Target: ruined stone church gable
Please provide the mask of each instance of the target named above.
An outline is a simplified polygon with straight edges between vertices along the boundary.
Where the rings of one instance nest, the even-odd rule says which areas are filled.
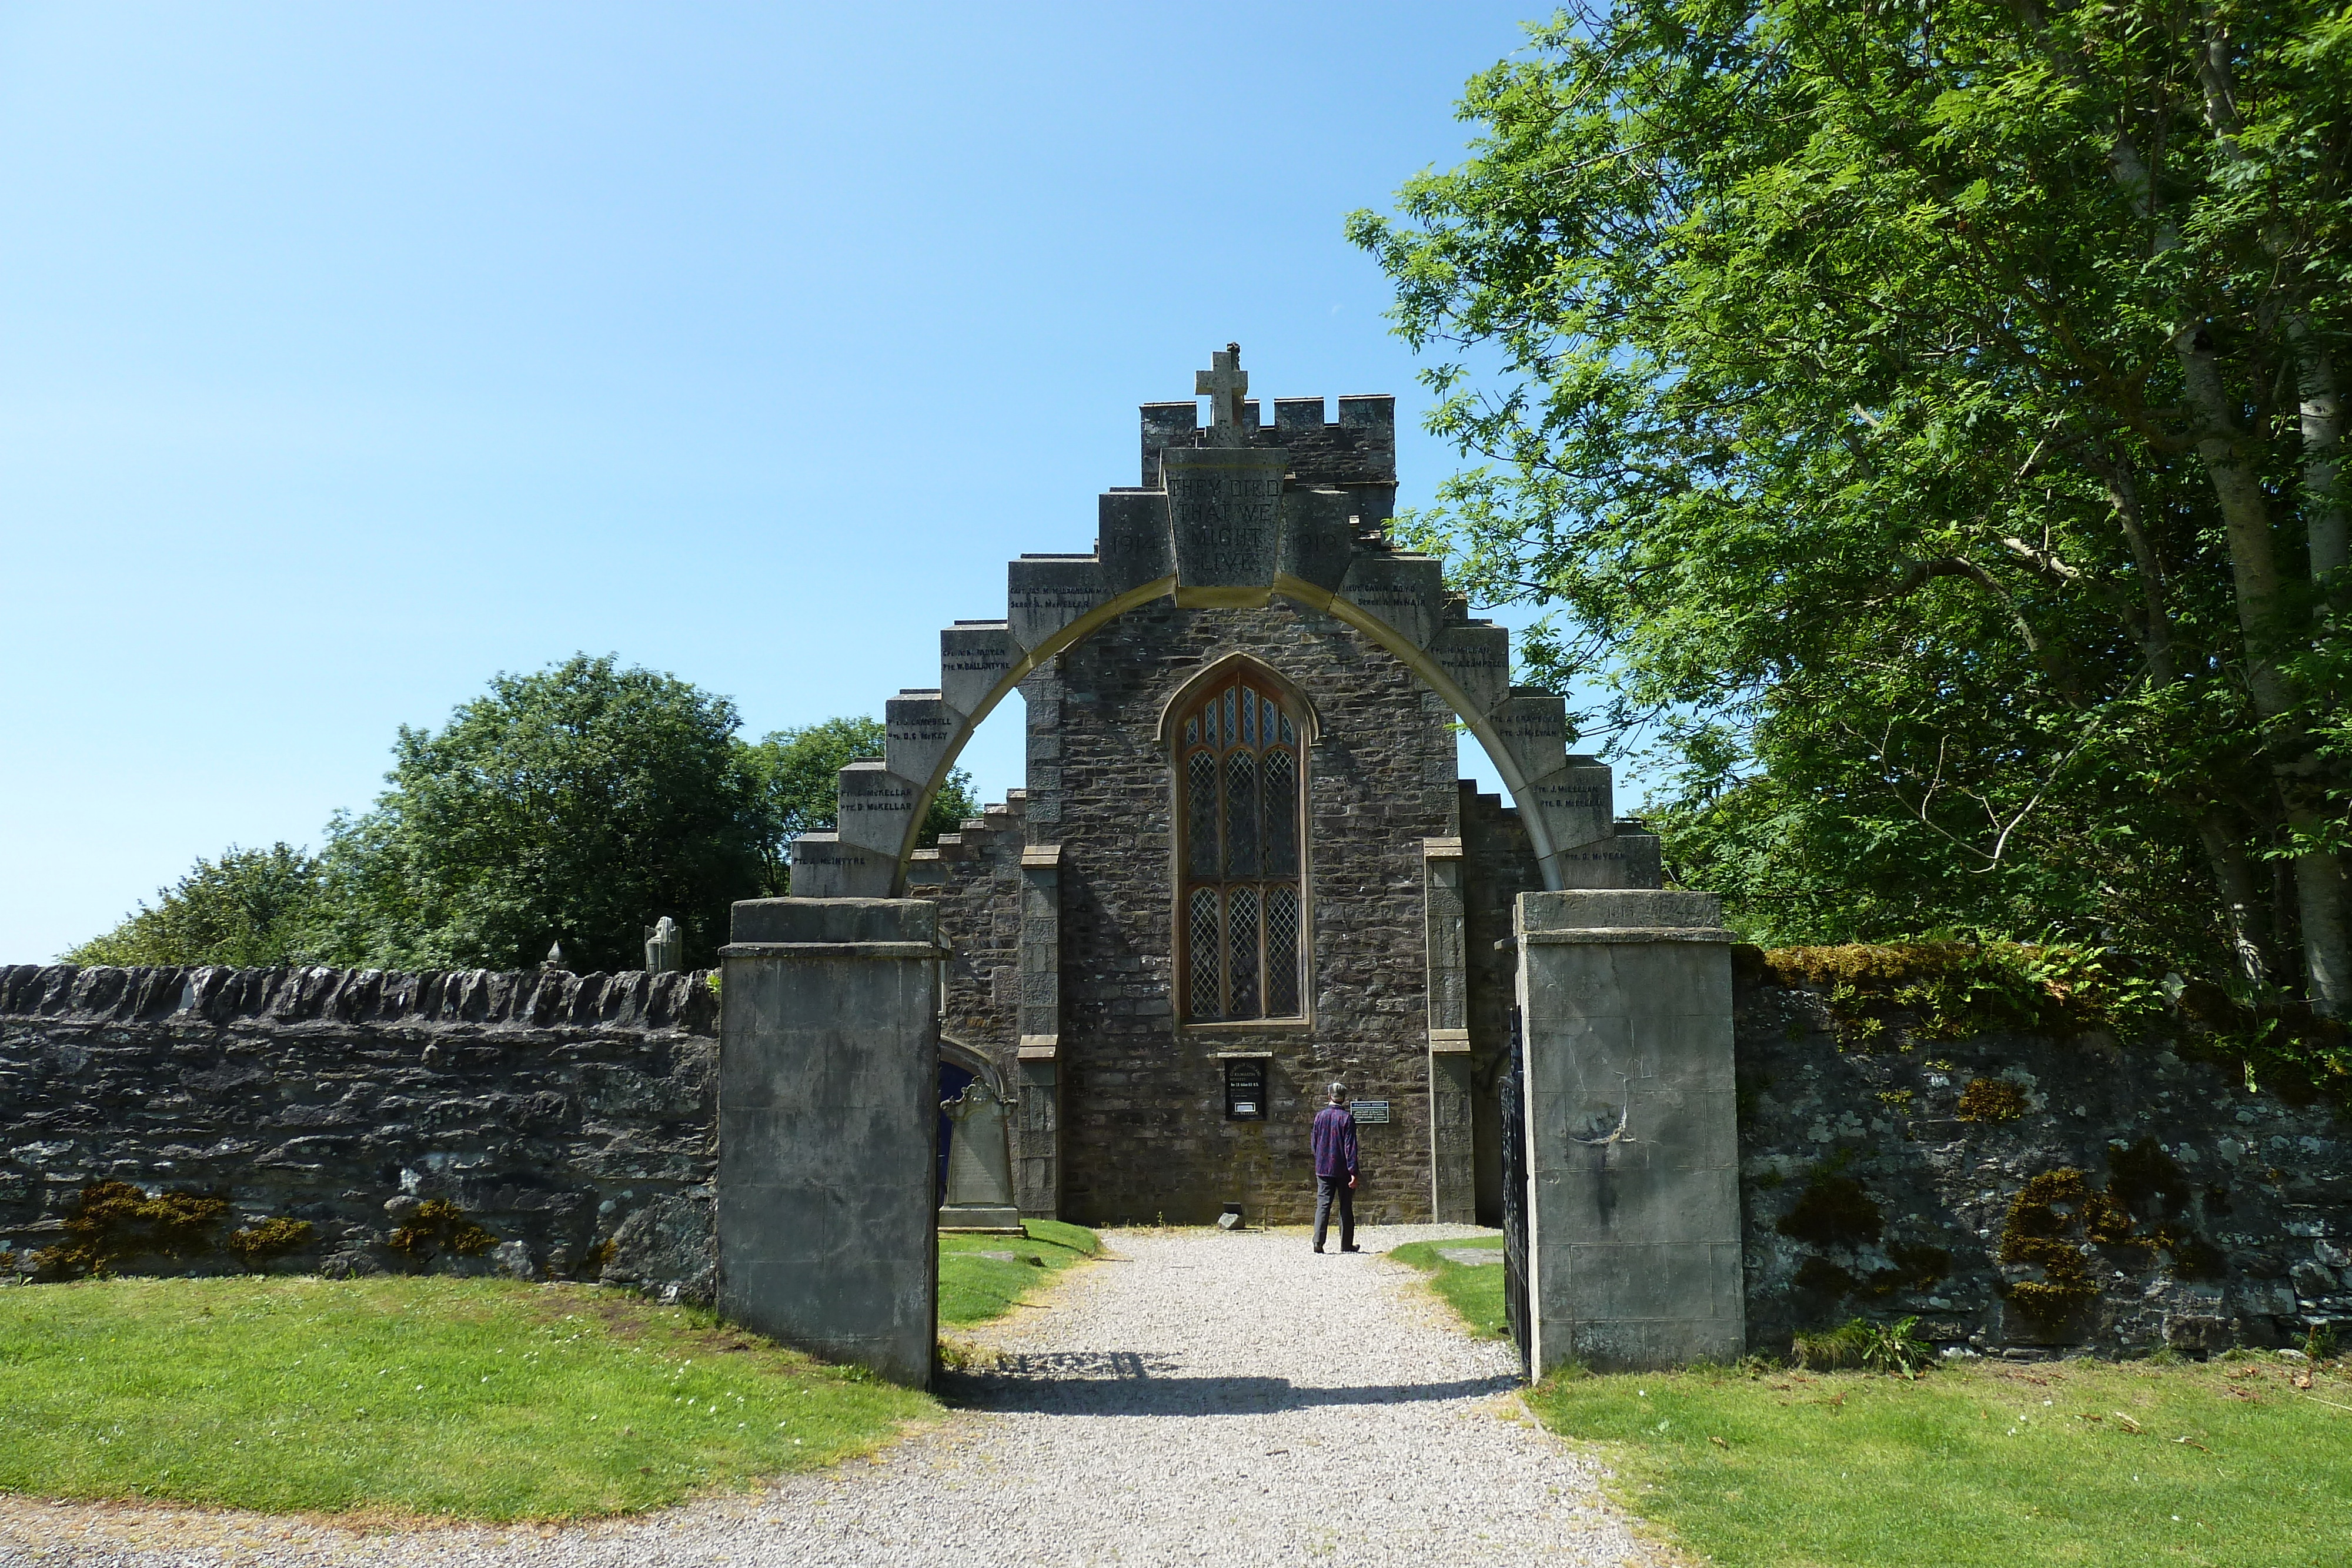
[[[1262,610],[1183,610],[1164,601],[1133,612],[1056,661],[1063,988],[1061,1045],[1066,1213],[1077,1219],[1212,1218],[1223,1202],[1243,1202],[1252,1215],[1292,1217],[1312,1200],[1304,1136],[1326,1083],[1342,1079],[1357,1099],[1389,1102],[1391,1123],[1366,1129],[1365,1213],[1411,1218],[1425,1211],[1429,1188],[1420,841],[1453,831],[1454,744],[1447,716],[1402,664],[1338,621],[1282,601]],[[1236,653],[1255,660],[1297,691],[1320,722],[1307,754],[1305,850],[1309,961],[1306,1020],[1187,1023],[1178,1019],[1175,777],[1161,716],[1195,679]],[[1266,1051],[1267,1099],[1264,1119],[1228,1120],[1223,1099],[1226,1055]]]

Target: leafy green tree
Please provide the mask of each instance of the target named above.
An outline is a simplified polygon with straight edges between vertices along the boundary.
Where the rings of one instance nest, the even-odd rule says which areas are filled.
[[[766,826],[762,847],[762,884],[777,896],[789,890],[789,842],[803,831],[833,830],[836,825],[838,769],[851,762],[884,757],[886,726],[871,717],[835,717],[814,725],[771,733],[761,741],[743,745],[746,769],[755,779]],[[979,810],[966,769],[955,768],[931,801],[918,841],[928,846]]]
[[[413,967],[466,966],[513,968],[537,963],[557,940],[571,968],[614,970],[642,967],[642,929],[664,913],[679,920],[690,962],[708,962],[724,937],[730,902],[758,891],[766,823],[757,786],[739,755],[732,703],[667,675],[582,654],[534,674],[495,676],[489,695],[460,706],[439,732],[402,727],[387,789],[366,815],[336,818],[326,859],[337,910],[332,948],[340,961]]]
[[[177,883],[160,889],[152,907],[143,904],[114,928],[63,954],[66,961],[83,965],[278,967],[316,960],[326,918],[326,889],[320,860],[280,841],[267,851],[231,847],[215,860],[200,859]]]
[[[1485,128],[1469,162],[1406,183],[1396,219],[1355,214],[1349,229],[1395,281],[1399,330],[1433,362],[1434,426],[1483,465],[1453,479],[1416,529],[1482,597],[1557,607],[1524,654],[1530,674],[1560,687],[1608,662],[1613,685],[1594,727],[1662,727],[1680,771],[1664,825],[1682,874],[1727,889],[1750,929],[1777,936],[1884,935],[1948,922],[2122,936],[2347,1009],[2347,511],[2337,372],[2352,326],[2352,13],[2315,0],[2105,6],[2018,0],[1852,6],[1827,0],[1622,0],[1531,29],[1532,49],[1472,80],[1461,113]]]

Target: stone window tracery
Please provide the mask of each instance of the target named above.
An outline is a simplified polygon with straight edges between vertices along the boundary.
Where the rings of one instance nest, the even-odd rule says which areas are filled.
[[[1303,1016],[1302,876],[1300,851],[1304,773],[1300,720],[1265,678],[1243,673],[1217,682],[1183,711],[1176,728],[1180,884],[1178,932],[1184,1020],[1198,1023]]]

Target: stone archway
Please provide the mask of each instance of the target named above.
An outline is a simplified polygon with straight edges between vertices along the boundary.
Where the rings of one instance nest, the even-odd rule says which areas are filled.
[[[1389,548],[1380,530],[1394,497],[1393,398],[1341,397],[1337,423],[1324,423],[1321,399],[1283,400],[1273,433],[1255,424],[1255,406],[1220,397],[1205,431],[1192,402],[1145,405],[1142,485],[1100,496],[1097,548],[1089,554],[1025,555],[1009,563],[1007,609],[1003,620],[962,622],[942,631],[940,685],[903,690],[887,703],[886,756],[841,769],[837,830],[803,835],[793,847],[796,896],[899,897],[925,812],[978,726],[1031,674],[1131,611],[1166,597],[1183,608],[1264,608],[1278,596],[1346,623],[1402,663],[1480,740],[1518,809],[1547,889],[1577,884],[1570,858],[1615,833],[1611,769],[1596,758],[1570,755],[1563,699],[1511,684],[1508,632],[1468,615],[1465,601],[1446,591],[1436,559]],[[1293,445],[1316,454],[1322,470],[1363,476],[1308,485],[1289,477]]]

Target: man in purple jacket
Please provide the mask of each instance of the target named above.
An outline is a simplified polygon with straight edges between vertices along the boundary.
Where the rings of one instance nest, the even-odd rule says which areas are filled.
[[[1314,1117],[1310,1140],[1318,1186],[1313,1237],[1314,1251],[1322,1254],[1330,1209],[1336,1197],[1340,1215],[1340,1252],[1360,1252],[1353,1239],[1352,1192],[1358,1177],[1358,1128],[1347,1102],[1346,1085],[1335,1082],[1328,1086],[1329,1103]]]

